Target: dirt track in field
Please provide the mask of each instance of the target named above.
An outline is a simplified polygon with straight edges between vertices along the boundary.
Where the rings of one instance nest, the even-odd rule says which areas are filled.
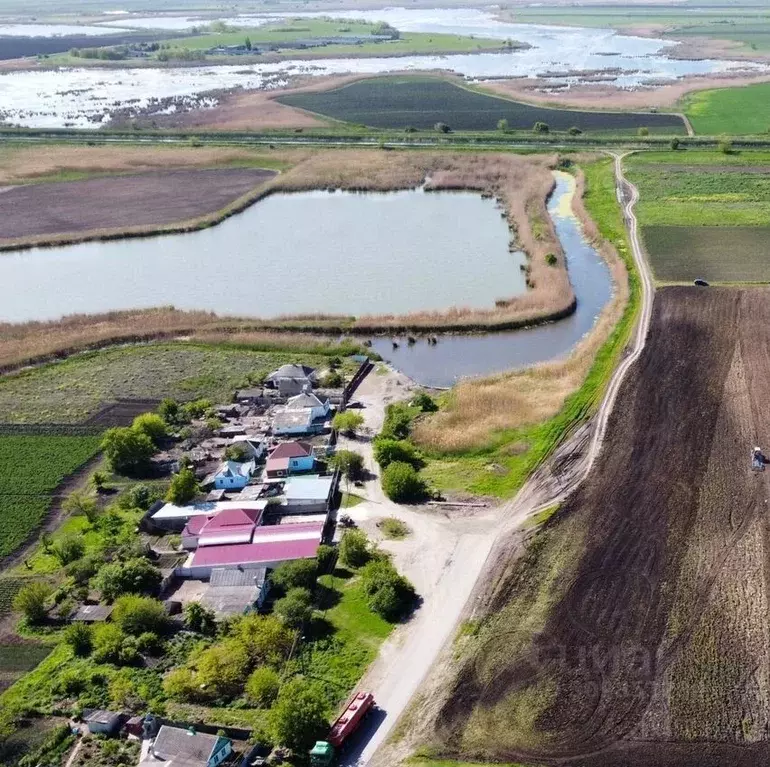
[[[770,289],[665,288],[656,297],[650,336],[634,373],[624,383],[609,423],[602,453],[588,481],[570,497],[544,533],[540,550],[513,567],[495,591],[484,627],[464,661],[451,695],[437,719],[436,744],[446,756],[586,767],[759,764],[770,758],[770,502],[770,472],[755,474],[750,469],[749,453],[754,444],[770,448]],[[523,592],[518,608],[510,607]]]
[[[80,181],[36,184],[12,187],[0,195],[0,242],[47,235],[74,234],[113,229],[160,226],[193,220],[222,209],[275,175],[273,171],[245,168],[228,169],[178,170],[151,172],[134,175],[94,178]]]

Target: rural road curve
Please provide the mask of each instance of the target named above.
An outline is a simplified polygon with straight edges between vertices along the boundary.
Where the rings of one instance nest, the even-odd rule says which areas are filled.
[[[379,705],[378,717],[365,726],[359,743],[339,760],[343,767],[392,764],[397,761],[386,742],[397,721],[406,710],[454,633],[473,591],[492,556],[495,545],[537,511],[562,501],[578,487],[589,474],[600,452],[608,420],[624,378],[644,348],[650,322],[654,289],[652,277],[641,246],[634,207],[639,197],[637,188],[624,178],[622,166],[623,155],[608,152],[614,158],[617,198],[622,207],[633,256],[640,277],[641,291],[639,316],[634,336],[622,360],[612,375],[602,402],[596,413],[590,443],[580,459],[581,466],[559,490],[544,501],[537,493],[528,494],[526,484],[512,501],[497,507],[496,512],[483,514],[478,527],[469,518],[454,533],[434,531],[420,542],[426,545],[414,554],[425,565],[424,556],[431,560],[431,570],[438,573],[425,592],[425,601],[413,620],[397,632],[396,641],[386,643],[361,685],[372,691]],[[384,497],[376,500],[385,503],[389,513],[413,524],[417,521],[411,512],[388,502]],[[366,515],[371,505],[367,503],[353,509],[353,516]],[[440,549],[439,542],[446,547],[444,553],[433,549]]]

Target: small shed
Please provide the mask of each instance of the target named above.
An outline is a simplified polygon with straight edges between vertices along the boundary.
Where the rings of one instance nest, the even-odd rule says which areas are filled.
[[[99,709],[85,709],[83,716],[83,720],[87,725],[88,729],[91,734],[113,734],[119,727],[121,720],[121,714]]]

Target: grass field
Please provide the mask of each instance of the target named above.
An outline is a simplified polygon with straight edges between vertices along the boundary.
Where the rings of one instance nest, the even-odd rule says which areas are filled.
[[[584,132],[619,131],[635,132],[641,127],[647,127],[650,131],[680,134],[685,132],[682,120],[674,115],[576,111],[552,109],[516,102],[464,88],[439,78],[414,76],[379,78],[358,81],[331,91],[291,94],[278,98],[280,103],[300,108],[342,121],[381,128],[430,130],[441,121],[454,130],[497,130],[498,120],[505,119],[512,130],[531,130],[537,121],[545,122],[553,131],[566,131],[575,126]]]
[[[656,279],[664,281],[690,281],[697,278],[720,282],[764,282],[770,280],[770,251],[767,246],[770,216],[770,153],[742,151],[729,154],[689,150],[685,152],[652,152],[633,155],[626,161],[630,179],[639,187],[640,199],[637,209],[644,241]]]
[[[697,134],[720,135],[766,134],[770,129],[770,83],[761,83],[742,87],[707,90],[693,93],[686,97],[684,104],[684,111]]]
[[[100,441],[100,437],[30,436],[0,436],[0,557],[10,554],[28,538],[41,523],[49,507],[51,493],[59,483],[96,453]]]
[[[119,398],[160,399],[167,396],[183,400],[207,398],[217,402],[230,402],[235,389],[248,384],[249,378],[268,373],[283,364],[300,361],[313,366],[323,366],[327,357],[289,352],[262,352],[213,346],[185,344],[159,344],[118,348],[84,354],[15,375],[0,378],[0,409],[4,421],[18,423],[77,423],[94,414],[103,403]]]

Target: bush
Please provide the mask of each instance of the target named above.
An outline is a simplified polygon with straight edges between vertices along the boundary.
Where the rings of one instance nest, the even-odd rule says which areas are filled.
[[[181,410],[178,402],[171,398],[164,398],[161,402],[157,409],[157,413],[164,421],[167,425],[175,425],[180,422]]]
[[[649,129],[646,127],[639,127],[637,132],[639,137],[645,137],[649,136]]]
[[[315,560],[308,559],[306,560],[297,560],[289,562],[285,562],[278,566],[271,574],[271,580],[273,584],[285,592],[295,588],[302,588],[312,591],[316,583],[318,565]]]
[[[96,574],[98,567],[96,560],[90,557],[86,557],[77,560],[69,564],[65,569],[66,575],[72,578],[76,586],[83,586],[87,585],[91,578]]]
[[[281,618],[287,626],[296,629],[302,628],[312,615],[312,596],[307,588],[296,587],[289,590],[285,597],[275,602],[274,609],[275,614]]]
[[[155,452],[155,445],[147,435],[130,428],[117,427],[106,430],[101,446],[112,469],[119,474],[134,475],[146,471],[149,465],[150,459]]]
[[[280,687],[280,680],[276,671],[268,667],[259,667],[249,676],[245,688],[246,697],[250,703],[260,708],[269,708],[275,700],[278,694]]]
[[[353,411],[346,411],[341,413],[337,413],[332,420],[332,428],[342,432],[349,436],[354,436],[356,432],[364,423],[364,419],[361,414]]]
[[[170,503],[181,506],[187,504],[196,496],[199,491],[199,487],[194,472],[189,466],[185,466],[172,478],[165,500]]]
[[[256,614],[250,614],[237,619],[231,626],[230,635],[238,640],[246,650],[251,666],[268,665],[278,668],[284,664],[294,642],[295,635],[284,624],[277,616],[263,616]]]
[[[182,409],[185,416],[190,419],[198,419],[203,417],[214,405],[208,399],[199,399],[185,404]]]
[[[451,132],[450,126],[442,122],[438,122],[434,124],[434,130],[440,133],[446,134]]]
[[[425,392],[418,392],[412,400],[412,406],[419,408],[423,412],[435,412],[438,410],[438,406],[434,399],[430,395]]]
[[[497,124],[497,129],[505,134],[509,129],[509,124],[507,119],[500,119]]]
[[[250,450],[244,442],[237,442],[227,447],[224,454],[226,459],[242,463],[247,462],[251,460],[252,454]]]
[[[337,561],[338,551],[336,547],[324,544],[320,544],[316,553],[317,569],[318,574],[326,574],[333,571]]]
[[[158,657],[164,654],[165,644],[161,638],[155,632],[144,632],[138,636],[136,643],[138,652],[153,657]]]
[[[670,146],[671,150],[675,151],[679,149],[680,145],[680,140],[677,138],[673,138],[670,143]]]
[[[383,490],[388,498],[397,503],[419,503],[427,497],[427,487],[413,466],[407,463],[397,461],[390,464],[382,473],[381,479]]]
[[[161,493],[157,488],[142,484],[136,484],[120,496],[117,504],[123,509],[139,509],[143,511],[147,511],[153,503],[161,497]]]
[[[112,614],[112,620],[126,633],[134,636],[138,636],[146,632],[151,632],[159,634],[165,633],[168,626],[168,618],[165,608],[161,602],[153,598],[135,595],[124,595],[117,600]]]
[[[76,656],[87,657],[91,652],[93,645],[92,629],[89,625],[82,623],[74,623],[68,626],[64,633],[64,641],[71,646]]]
[[[121,650],[126,639],[124,634],[120,627],[114,624],[105,623],[95,627],[93,631],[93,651],[92,658],[98,663],[103,663],[107,662],[116,663],[120,661]]]
[[[343,385],[343,379],[340,373],[336,371],[331,371],[322,378],[321,385],[324,388],[341,388]]]
[[[339,549],[339,556],[341,561],[345,564],[352,567],[360,567],[367,563],[371,557],[371,553],[369,547],[369,542],[364,532],[356,529],[345,531],[340,542]]]
[[[21,588],[14,598],[13,605],[14,610],[23,614],[27,621],[31,624],[36,624],[42,622],[45,618],[47,614],[46,604],[52,593],[52,589],[47,583],[36,581]]]
[[[407,536],[410,532],[409,527],[400,519],[393,517],[385,517],[378,523],[378,527],[386,538],[398,540]]]
[[[85,546],[82,536],[73,533],[64,535],[54,542],[51,548],[51,552],[63,567],[83,557]]]
[[[540,121],[536,121],[533,127],[533,131],[536,133],[548,133],[550,129],[547,123]]]
[[[73,491],[64,501],[62,505],[65,512],[69,514],[83,516],[87,519],[89,523],[94,524],[98,517],[99,511],[97,503],[95,499],[81,492]],[[95,472],[92,478],[96,478],[100,474],[104,476],[102,472]]]
[[[348,450],[339,450],[329,459],[329,464],[340,471],[343,476],[351,481],[356,481],[362,478],[364,473],[364,463],[363,458],[359,453]]]
[[[552,267],[558,265],[558,260],[557,256],[553,253],[548,253],[545,257],[546,264]]]
[[[184,619],[186,628],[192,631],[206,635],[212,636],[216,634],[217,629],[215,613],[210,609],[206,607],[199,602],[188,602],[184,608]]]
[[[132,428],[139,433],[145,434],[157,447],[168,435],[166,423],[160,415],[153,413],[146,413],[136,417],[132,423]]]
[[[172,699],[184,702],[195,702],[202,699],[202,693],[192,670],[188,668],[179,668],[171,671],[164,677],[163,684],[163,691]]]
[[[360,571],[362,586],[367,596],[367,602],[371,610],[387,620],[392,621],[398,620],[412,609],[416,595],[414,588],[406,578],[398,573],[388,559],[380,558],[369,563]]]
[[[294,678],[283,686],[269,715],[269,728],[275,742],[289,748],[298,753],[305,752],[311,748],[317,739],[324,735],[328,727],[326,716],[326,705],[324,695],[318,688],[302,678]]]
[[[727,138],[724,138],[718,142],[718,150],[724,154],[731,154],[733,150],[733,145],[731,140]]]
[[[160,570],[143,557],[135,557],[122,562],[117,562],[104,565],[97,574],[94,585],[100,592],[103,598],[110,602],[125,594],[154,593],[158,591],[162,578]]]
[[[379,437],[386,439],[402,440],[408,438],[411,428],[411,424],[417,414],[417,410],[402,402],[387,405],[383,427]]]
[[[397,462],[406,463],[418,468],[422,466],[423,462],[421,456],[413,445],[407,441],[378,437],[374,441],[373,451],[375,460],[382,469],[386,468],[392,463]]]
[[[573,136],[577,136],[582,134],[582,130],[575,126],[571,127],[570,127],[568,131],[569,135]]]
[[[249,657],[243,644],[238,639],[230,638],[209,647],[198,656],[196,663],[197,668],[196,679],[208,697],[223,699],[233,697],[239,694],[242,689],[248,672],[249,662]]]

